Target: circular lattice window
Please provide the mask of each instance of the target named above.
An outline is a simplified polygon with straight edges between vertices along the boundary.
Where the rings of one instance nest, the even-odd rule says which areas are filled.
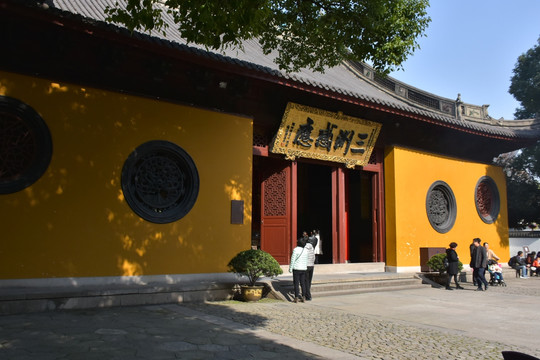
[[[475,202],[477,211],[481,219],[486,223],[491,224],[497,219],[500,209],[500,199],[498,189],[493,179],[487,176],[482,176],[476,184],[475,193]]]
[[[52,153],[52,142],[50,133],[46,124],[39,114],[28,105],[18,100],[0,95],[0,194],[15,193],[33,184],[42,176],[50,164]]]
[[[130,155],[123,166],[122,175],[122,187],[126,201],[134,212],[146,220],[156,223],[167,223],[175,221],[185,216],[194,205],[198,195],[199,185],[199,178],[197,169],[191,157],[180,147],[170,142],[157,140],[145,143],[136,148]]]
[[[428,191],[426,199],[426,209],[428,218],[431,225],[438,233],[447,233],[454,225],[457,213],[457,210],[455,197],[450,187],[444,181],[436,181],[431,186]]]

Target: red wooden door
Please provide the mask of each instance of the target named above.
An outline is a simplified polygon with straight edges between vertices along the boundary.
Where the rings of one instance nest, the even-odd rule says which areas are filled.
[[[269,253],[281,264],[288,264],[291,254],[290,237],[291,211],[290,190],[291,184],[290,167],[290,163],[279,159],[272,159],[266,158],[264,166],[262,170],[263,174],[261,185],[261,249]]]

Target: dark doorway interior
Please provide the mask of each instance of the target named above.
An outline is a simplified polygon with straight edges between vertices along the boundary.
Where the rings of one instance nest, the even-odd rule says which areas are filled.
[[[332,263],[332,202],[331,204],[332,184],[331,177],[332,167],[306,163],[298,163],[297,174],[297,229],[298,231],[297,238],[301,236],[301,232],[305,230],[309,232],[316,229],[320,231],[323,254],[319,259],[319,263]]]
[[[368,173],[356,170],[350,170],[348,173],[348,180],[347,184],[348,194],[346,206],[348,211],[348,234],[349,262],[373,262],[373,241],[372,216],[373,212],[372,199],[372,175]]]

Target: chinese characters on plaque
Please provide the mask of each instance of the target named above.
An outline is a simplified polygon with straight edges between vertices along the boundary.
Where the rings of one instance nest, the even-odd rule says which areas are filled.
[[[381,128],[381,124],[344,115],[340,113],[334,113],[289,102],[286,109],[279,129],[272,144],[271,152],[285,154],[287,159],[293,160],[297,157],[310,158],[345,163],[348,168],[352,168],[356,166],[364,166],[368,162]]]

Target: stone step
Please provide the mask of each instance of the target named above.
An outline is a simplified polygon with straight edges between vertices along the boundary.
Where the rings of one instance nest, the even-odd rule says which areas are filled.
[[[396,291],[405,290],[415,289],[424,287],[426,286],[420,283],[417,283],[413,285],[412,284],[397,286],[399,285],[393,284],[390,286],[370,287],[339,290],[327,291],[322,291],[312,292],[312,296],[317,297],[348,295],[378,292]]]
[[[320,274],[313,279],[311,291],[314,297],[354,294],[370,292],[390,291],[419,288],[424,286],[421,279],[414,274],[381,273],[371,274],[365,274],[348,273],[346,274],[334,274],[330,275]],[[286,300],[292,300],[294,291],[292,276],[287,277],[280,277],[279,279],[266,283],[273,288],[269,296],[279,299]]]
[[[316,274],[329,274],[333,275],[340,274],[347,274],[356,273],[360,274],[373,273],[384,273],[386,267],[384,262],[372,262],[368,263],[356,263],[334,264],[317,264],[314,266]],[[281,265],[284,274],[288,274],[289,265]]]
[[[412,278],[410,279],[380,280],[366,281],[343,282],[335,283],[318,283],[312,284],[312,293],[319,293],[335,291],[349,291],[370,289],[400,287],[409,287],[407,286],[417,287],[422,285],[421,280]]]
[[[236,292],[234,287],[246,282],[229,273],[201,274],[174,276],[169,276],[165,279],[150,277],[142,277],[136,282],[130,280],[127,284],[125,279],[79,279],[75,283],[73,279],[21,280],[0,282],[0,315],[60,310],[139,305],[223,300],[232,298]],[[316,265],[312,288],[312,292],[318,296],[367,292],[372,291],[387,291],[416,287],[422,283],[415,274],[386,273],[380,263],[371,264],[354,264]],[[284,300],[290,300],[293,289],[292,276],[287,269],[285,274],[273,279],[261,279],[267,286],[268,296]]]

